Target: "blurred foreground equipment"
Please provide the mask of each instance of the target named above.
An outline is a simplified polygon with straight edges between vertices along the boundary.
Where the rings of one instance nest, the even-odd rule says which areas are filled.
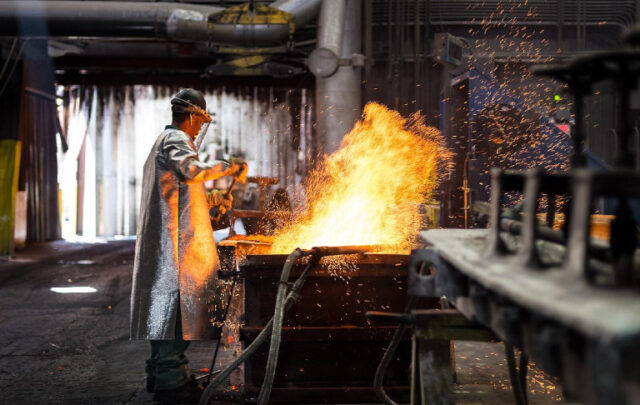
[[[409,268],[409,292],[414,297],[446,297],[466,318],[490,328],[509,347],[519,347],[549,374],[559,378],[568,399],[590,404],[640,404],[640,282],[637,225],[629,202],[640,197],[640,174],[638,160],[640,140],[631,127],[630,92],[635,88],[640,71],[640,50],[629,48],[586,55],[561,66],[545,66],[534,69],[535,73],[564,81],[575,96],[573,107],[575,119],[570,132],[574,148],[569,172],[547,173],[540,170],[514,171],[491,170],[491,205],[474,205],[480,216],[489,217],[489,229],[461,230],[445,229],[424,231],[420,236],[430,247],[412,252]],[[613,79],[618,90],[620,108],[616,138],[618,149],[617,166],[609,171],[587,169],[584,146],[582,103],[593,83]],[[608,241],[592,237],[591,228],[594,202],[602,197],[616,203],[615,218],[611,220]],[[509,361],[517,404],[527,404],[525,381]],[[563,230],[554,229],[556,201],[559,197],[567,200]],[[514,192],[523,193],[523,202],[519,209],[506,210],[501,207],[507,195]],[[547,206],[543,222],[539,220],[544,200]],[[430,386],[430,380],[422,376],[422,387]],[[640,36],[637,30],[628,37],[634,40]],[[426,359],[420,355],[414,362],[421,363]],[[449,396],[439,403],[453,403]]]

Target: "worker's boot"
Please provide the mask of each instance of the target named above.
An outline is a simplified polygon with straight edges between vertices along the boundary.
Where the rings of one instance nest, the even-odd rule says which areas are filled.
[[[156,391],[153,397],[154,405],[158,405],[181,404],[185,405],[190,404],[196,404],[198,403],[203,391],[194,380],[190,379],[186,384],[176,389]]]

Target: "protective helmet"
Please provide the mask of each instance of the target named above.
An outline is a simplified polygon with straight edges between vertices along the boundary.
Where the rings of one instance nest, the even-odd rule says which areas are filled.
[[[178,113],[191,113],[200,115],[205,118],[205,122],[211,122],[212,118],[206,111],[206,102],[204,96],[200,91],[190,88],[186,88],[181,90],[171,99],[172,111]]]

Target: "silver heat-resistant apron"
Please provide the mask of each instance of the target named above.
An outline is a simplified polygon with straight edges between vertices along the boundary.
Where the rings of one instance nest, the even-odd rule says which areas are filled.
[[[183,336],[185,340],[212,339],[216,330],[212,323],[214,298],[217,280],[217,271],[220,267],[218,255],[216,251],[203,182],[222,177],[227,167],[225,163],[214,165],[200,162],[193,143],[184,131],[168,127],[156,141],[144,166],[142,193],[136,243],[131,304],[131,339],[175,339],[175,330],[178,307],[181,312]]]

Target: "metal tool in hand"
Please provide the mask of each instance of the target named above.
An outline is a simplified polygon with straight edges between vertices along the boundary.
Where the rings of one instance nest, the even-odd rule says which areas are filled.
[[[246,182],[247,176],[246,163],[242,163],[240,166],[240,169],[233,174],[233,180],[231,184],[223,196],[223,200],[227,200],[231,194],[237,182],[239,181],[244,184]],[[225,215],[230,215],[230,209],[228,210],[225,208],[223,211],[220,204],[214,206],[210,208],[210,217],[212,221],[217,223],[221,221]]]

